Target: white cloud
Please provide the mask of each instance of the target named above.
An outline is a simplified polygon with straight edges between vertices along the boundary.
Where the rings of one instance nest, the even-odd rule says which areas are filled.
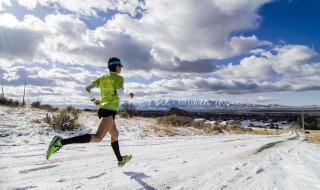
[[[30,102],[36,101],[40,101],[44,103],[49,103],[62,104],[66,102],[70,104],[85,104],[89,100],[84,96],[83,87],[90,82],[101,75],[103,74],[99,72],[93,72],[81,66],[65,67],[65,65],[44,65],[45,69],[41,66],[35,66],[27,65],[25,66],[1,67],[0,72],[0,76],[3,80],[5,95],[10,98],[19,99],[22,95],[23,86],[26,81],[27,85],[26,96]],[[94,92],[96,96],[99,96],[98,92]]]
[[[22,6],[26,7],[27,9],[32,10],[37,6],[37,0],[17,0],[17,3]]]
[[[108,10],[116,10],[129,13],[133,16],[135,16],[139,12],[138,7],[142,7],[144,6],[142,1],[136,0],[80,0],[82,1],[74,0],[67,0],[69,1],[61,0],[38,0],[38,2],[41,6],[59,9],[62,9],[70,11],[75,13],[79,15],[90,16],[98,16],[98,11],[104,12],[108,12]]]
[[[0,27],[13,28],[17,25],[19,21],[18,21],[14,15],[6,13],[2,14],[0,14]]]
[[[248,36],[240,35],[241,31],[255,30],[259,25],[260,17],[257,13],[258,8],[272,0],[256,0],[230,1],[216,0],[212,1],[180,0],[172,1],[168,0],[122,1],[115,0],[111,1],[92,0],[78,1],[47,0],[29,1],[19,0],[20,4],[32,10],[37,6],[43,6],[55,9],[57,13],[47,15],[42,19],[32,15],[27,15],[18,20],[14,15],[6,13],[0,14],[0,30],[1,38],[0,43],[2,50],[0,60],[1,64],[0,75],[11,85],[23,85],[26,80],[34,87],[32,93],[46,100],[54,100],[50,94],[57,95],[64,102],[63,96],[71,95],[83,101],[83,96],[78,94],[83,86],[107,71],[106,61],[112,56],[120,57],[125,66],[123,73],[126,78],[144,80],[142,83],[126,83],[124,89],[128,92],[132,90],[137,93],[137,97],[141,99],[161,98],[175,96],[203,96],[215,94],[241,94],[265,92],[282,92],[312,90],[320,90],[320,63],[314,60],[319,55],[314,49],[301,45],[288,45],[274,46],[269,42],[262,41],[253,35]],[[121,11],[103,25],[94,29],[89,29],[83,19],[83,15],[90,20],[90,16],[101,17],[97,13],[101,11],[107,13],[109,9]],[[217,68],[213,63],[215,59],[229,58],[245,53],[250,54],[238,63],[234,63]],[[10,1],[1,1],[0,9],[10,5]],[[267,101],[269,97],[261,96],[259,101]],[[91,72],[86,70],[85,66],[91,66]],[[60,14],[69,11],[74,14]],[[139,18],[133,18],[140,12]],[[49,69],[44,69],[49,65],[53,67]],[[51,85],[51,90],[44,85]],[[33,63],[39,66],[32,68]],[[270,49],[261,49],[266,46]]]
[[[231,36],[231,33],[244,30],[255,29],[259,23],[259,17],[256,12],[258,8],[269,1],[263,0],[259,1],[247,0],[240,3],[231,2],[225,10],[225,1],[198,1],[192,0],[182,1],[161,1],[157,0],[151,1],[110,1],[92,0],[80,1],[38,0],[40,6],[54,7],[58,9],[65,9],[81,15],[96,15],[97,11],[102,11],[106,12],[110,9],[115,9],[135,15],[139,10],[142,15],[141,19],[136,19],[126,14],[117,14],[103,26],[90,30],[79,16],[58,14],[48,15],[42,20],[30,15],[25,16],[23,20],[19,21],[12,15],[5,14],[0,17],[10,17],[12,25],[8,37],[12,51],[7,53],[7,62],[32,62],[47,63],[53,61],[74,64],[104,65],[109,56],[118,56],[128,64],[126,68],[133,71],[148,71],[156,75],[163,71],[174,73],[178,72],[187,73],[207,73],[215,71],[215,67],[210,59],[220,59],[237,55],[247,52],[259,44],[259,40],[254,36]]]
[[[263,80],[275,75],[276,75],[276,73],[272,67],[272,65],[268,59],[261,57],[251,56],[245,58],[241,60],[239,65],[235,65],[231,64],[221,69],[218,73],[221,77],[235,79],[248,79]]]
[[[245,98],[248,100],[254,102],[270,102],[279,101],[279,98],[269,97],[261,96],[257,96],[259,97],[251,98]]]
[[[234,79],[247,79],[258,80],[262,81],[281,75],[282,77],[305,76],[311,76],[319,73],[320,71],[318,63],[311,63],[319,54],[314,50],[306,46],[298,45],[286,45],[284,46],[276,46],[270,50],[258,49],[250,51],[254,54],[241,60],[239,64],[230,64],[226,67],[222,67],[217,73],[222,77]]]
[[[212,77],[208,78],[198,77],[193,78],[177,79],[164,79],[156,81],[150,84],[135,84],[128,83],[127,86],[139,95],[147,98],[151,96],[165,97],[168,96],[174,96],[176,95],[186,97],[192,97],[195,93],[197,96],[204,95],[208,96],[215,94],[248,94],[255,93],[278,92],[288,92],[309,91],[320,90],[320,76],[311,76],[309,77],[280,78],[280,80],[273,82],[263,81],[244,79],[228,79],[224,78],[220,79]],[[258,97],[260,98],[255,100],[263,101],[271,100],[275,101],[276,99]]]
[[[126,15],[116,15],[114,19],[108,22],[108,26],[113,28],[116,27],[121,31],[130,36],[146,41],[151,44],[154,52],[166,52],[165,56],[173,56],[181,60],[193,61],[200,59],[221,59],[238,55],[247,51],[258,45],[259,41],[255,36],[243,37],[245,36],[230,36],[231,33],[244,30],[248,30],[256,28],[259,16],[256,13],[257,9],[268,1],[252,1],[248,0],[241,3],[226,3],[233,8],[225,12],[221,8],[221,4],[227,4],[221,1],[196,1],[192,0],[184,1],[162,1],[155,0],[151,1],[146,1],[146,10],[140,20],[136,20]]]
[[[11,1],[12,0],[1,0],[0,3],[0,12],[5,10],[4,6],[5,7],[8,6],[12,6]]]

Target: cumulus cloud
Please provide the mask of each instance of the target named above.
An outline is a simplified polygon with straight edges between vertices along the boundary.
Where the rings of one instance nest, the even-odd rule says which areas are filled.
[[[265,80],[261,77],[251,75],[248,77],[249,70],[241,70],[241,67],[233,67],[234,73],[243,73],[239,78],[228,77],[218,78],[212,76],[207,78],[205,78],[200,76],[181,79],[165,79],[157,81],[142,87],[138,85],[129,85],[133,90],[144,96],[151,96],[154,94],[163,94],[161,95],[179,93],[190,96],[194,93],[200,95],[207,94],[205,95],[220,94],[246,94],[257,93],[282,92],[316,91],[320,89],[320,79],[319,75],[314,75],[314,73],[320,72],[319,67],[319,62],[314,64],[306,64],[299,68],[310,67],[311,72],[305,72],[301,71],[305,76],[296,76],[292,77],[286,76],[282,77],[278,77],[272,80]],[[254,68],[251,68],[250,72],[255,72],[258,67]],[[260,97],[260,101],[265,100]],[[271,73],[275,73],[274,69]],[[230,69],[229,66],[225,69]],[[264,99],[270,101],[271,99]],[[241,77],[243,75],[246,77]]]
[[[123,12],[129,13],[130,15],[135,16],[140,12],[144,5],[143,1],[137,0],[80,0],[82,1],[74,0],[70,0],[66,1],[62,0],[37,0],[37,4],[40,6],[52,8],[60,10],[60,9],[69,11],[79,15],[90,16],[98,16],[98,12],[107,12],[110,10],[117,10]],[[21,1],[27,1],[25,0],[18,0]]]
[[[27,9],[32,10],[37,6],[37,0],[17,0],[17,3],[22,6],[26,7]]]
[[[316,51],[306,46],[300,45],[285,45],[283,46],[277,46],[271,49],[272,50],[256,49],[251,51],[252,55],[241,60],[239,64],[230,64],[227,66],[220,69],[218,73],[221,77],[235,79],[251,79],[263,81],[264,80],[268,80],[273,77],[282,76],[280,77],[307,76],[311,76],[319,73],[320,72],[318,63],[311,61],[315,61],[318,55]]]
[[[257,96],[259,97],[251,98],[244,98],[246,99],[253,102],[270,102],[279,101],[279,98],[269,97],[261,96]]]
[[[155,75],[159,74],[158,71],[190,73],[210,73],[217,69],[210,60],[235,56],[249,51],[260,43],[256,36],[232,36],[231,33],[254,29],[259,25],[259,17],[256,12],[261,6],[270,1],[266,0],[255,1],[247,0],[240,3],[219,1],[197,1],[193,0],[183,1],[126,1],[111,1],[89,0],[79,2],[54,0],[37,0],[38,6],[54,7],[59,10],[67,10],[73,12],[78,16],[73,15],[55,14],[48,15],[42,20],[30,15],[26,15],[23,20],[19,21],[13,15],[7,14],[0,15],[7,21],[9,17],[13,22],[9,22],[10,28],[8,39],[13,53],[8,53],[7,62],[35,62],[46,63],[52,61],[75,64],[103,65],[108,57],[115,56],[121,57],[125,62],[130,63],[127,68],[134,71],[150,71]],[[97,16],[98,11],[107,12],[111,9],[120,11],[103,25],[92,30],[81,20],[80,16]],[[35,7],[34,1],[28,1],[30,10]],[[27,6],[26,1],[20,0],[19,4]],[[139,13],[139,18],[134,17]],[[17,37],[21,39],[17,42]]]
[[[0,12],[5,10],[5,7],[8,6],[10,6],[8,7],[12,6],[11,1],[9,0],[1,0],[0,3]]]
[[[144,1],[136,0],[116,0],[108,1],[96,0],[72,1],[52,0],[39,0],[35,1],[17,0],[18,4],[32,10],[39,6],[55,10],[41,18],[31,15],[25,15],[22,19],[4,11],[6,6],[11,6],[11,0],[0,1],[0,61],[1,65],[0,74],[6,85],[22,86],[25,81],[34,88],[28,92],[44,100],[54,100],[54,94],[59,98],[55,100],[64,101],[70,95],[79,100],[86,100],[80,93],[83,86],[107,71],[106,62],[111,56],[120,57],[125,67],[123,71],[124,76],[130,79],[138,79],[143,82],[130,82],[125,84],[125,91],[133,90],[142,100],[149,97],[160,98],[173,95],[184,96],[222,94],[243,94],[252,93],[320,90],[320,65],[316,58],[320,55],[313,49],[303,45],[274,45],[270,42],[262,41],[254,35],[241,35],[241,33],[258,29],[261,19],[257,12],[265,4],[272,0],[246,0],[238,1],[208,0],[204,1],[188,0],[148,0]],[[214,65],[215,60],[229,58],[243,54],[248,55],[238,62],[218,66]],[[87,21],[91,19],[104,19],[105,23],[93,29],[88,27]],[[111,10],[117,10],[111,18],[100,18]],[[261,96],[255,101],[276,101],[269,97]],[[8,87],[13,95],[15,88]]]
[[[70,102],[76,104],[87,101],[83,92],[83,87],[90,82],[105,73],[103,70],[99,72],[92,72],[92,68],[84,67],[80,65],[74,65],[70,67],[59,64],[54,65],[44,65],[44,67],[29,65],[22,66],[24,65],[0,68],[0,76],[4,85],[5,95],[9,97],[21,97],[22,93],[21,91],[25,82],[27,83],[26,97],[27,97],[32,101],[42,101],[48,103],[52,102],[59,103]],[[99,95],[97,90],[94,94],[98,97]]]
[[[195,1],[191,0],[185,1],[145,1],[146,10],[140,20],[133,19],[126,15],[116,15],[114,19],[108,22],[108,26],[120,28],[119,30],[130,36],[146,41],[152,45],[153,51],[167,52],[165,56],[173,56],[183,61],[186,60],[191,61],[201,59],[221,59],[238,55],[247,51],[258,45],[259,41],[255,36],[243,37],[245,36],[230,36],[231,33],[244,30],[253,29],[258,25],[259,16],[256,13],[257,9],[268,1],[253,1],[245,1],[242,3],[227,3],[231,8],[227,10],[221,9],[226,3],[221,1]]]

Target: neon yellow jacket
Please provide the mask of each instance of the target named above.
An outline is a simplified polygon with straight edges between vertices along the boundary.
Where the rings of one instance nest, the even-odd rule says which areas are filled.
[[[97,88],[100,88],[100,92],[101,98],[99,108],[101,108],[111,110],[118,111],[120,102],[119,96],[118,98],[117,94],[117,90],[119,89],[123,89],[124,80],[123,77],[114,72],[109,72],[109,73],[100,77],[91,83]]]

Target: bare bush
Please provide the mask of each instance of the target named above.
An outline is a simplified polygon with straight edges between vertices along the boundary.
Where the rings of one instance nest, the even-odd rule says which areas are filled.
[[[78,113],[74,112],[70,112],[70,110],[65,109],[61,110],[60,111],[58,114],[50,116],[48,113],[44,119],[44,122],[48,123],[51,127],[57,130],[61,130],[63,131],[68,130],[72,130],[80,126],[80,124],[78,121]]]
[[[34,108],[42,109],[47,111],[54,112],[58,110],[60,109],[56,107],[54,107],[48,104],[43,104],[42,106],[41,102],[37,101],[32,103],[31,102],[31,107]]]
[[[120,118],[129,118],[131,116],[126,112],[121,112],[119,115]]]
[[[59,108],[51,106],[52,105],[46,104],[44,104],[40,106],[40,109],[43,109],[50,112],[55,112],[55,111],[59,110]]]
[[[192,127],[199,129],[203,129],[211,127],[211,124],[204,122],[206,121],[200,120],[196,120],[198,121],[192,121],[192,124],[191,122]]]
[[[131,118],[136,115],[137,115],[137,108],[131,103],[127,103],[127,102],[123,104],[122,107],[123,109],[130,117]]]
[[[240,125],[227,125],[226,129],[227,127],[227,130],[232,131],[237,130],[241,130],[244,128]]]
[[[13,107],[17,107],[21,106],[21,104],[18,100],[14,100],[3,97],[0,97],[0,105],[8,106]]]
[[[172,115],[183,116],[188,116],[189,114],[188,112],[182,109],[173,107],[171,108],[170,109],[166,114],[166,116]]]
[[[32,108],[40,108],[41,103],[38,101],[34,102],[32,102],[31,105]]]
[[[169,126],[153,126],[151,127],[156,134],[160,136],[173,136],[180,135],[178,131],[173,128]]]
[[[174,127],[188,127],[192,125],[192,123],[193,119],[189,117],[183,116],[172,115],[168,116],[160,117],[157,121],[158,124],[167,125]]]
[[[81,110],[76,108],[72,106],[69,106],[65,108],[66,111],[75,116],[79,114],[80,112],[81,114]]]
[[[47,113],[44,119],[43,119],[45,123],[51,124],[52,119],[50,115]]]
[[[313,143],[320,144],[320,134],[314,133],[310,134],[308,134],[305,136],[308,142]]]

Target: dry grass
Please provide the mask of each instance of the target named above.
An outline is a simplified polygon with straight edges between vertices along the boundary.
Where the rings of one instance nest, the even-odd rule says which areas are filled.
[[[171,136],[182,135],[176,130],[174,130],[176,129],[172,127],[167,125],[159,125],[157,126],[151,126],[152,130],[159,136]]]
[[[196,121],[192,118],[186,116],[168,115],[170,116],[166,116],[158,118],[157,121],[158,126],[157,126],[153,129],[158,133],[162,133],[170,136],[181,135],[209,135],[223,133],[223,132],[226,128],[222,126],[217,125],[213,125],[205,122],[205,120],[198,120]],[[175,128],[179,127],[192,127],[200,130],[204,132],[198,132],[195,134],[188,134],[185,132],[181,132],[181,130]]]
[[[254,129],[250,128],[236,127],[232,126],[230,130],[229,126],[228,128],[230,131],[230,133],[235,134],[248,134],[265,135],[278,135],[283,133],[284,132],[279,130],[265,129]]]
[[[263,130],[251,130],[254,132],[250,134],[266,135],[279,135],[284,133],[283,131],[277,130],[270,130],[267,129]]]
[[[320,144],[320,134],[314,133],[310,133],[312,134],[306,134],[305,136],[307,140],[307,142],[312,143]]]
[[[13,107],[18,107],[23,105],[19,102],[20,101],[9,99],[4,97],[0,97],[0,105],[8,106]]]
[[[53,128],[57,130],[61,130],[63,131],[67,130],[71,130],[81,126],[81,124],[78,120],[79,110],[68,107],[68,108],[60,110],[59,114],[53,115],[46,114],[46,116],[43,120],[44,122],[48,124]]]
[[[158,118],[157,123],[164,126],[181,127],[188,127],[192,125],[193,119],[189,117],[184,116],[170,115],[168,116],[166,116]]]
[[[279,135],[284,133],[283,131],[270,129],[271,130],[266,129],[262,130],[252,130],[252,133],[249,134],[262,135]]]
[[[120,118],[128,118],[131,116],[126,112],[122,112],[118,114]]]
[[[202,131],[200,135],[210,135],[222,133],[228,131],[232,134],[245,134],[268,135],[279,135],[285,132],[281,130],[272,129],[258,128],[246,128],[242,127],[240,122],[235,122],[225,125],[210,124],[200,120],[195,121],[189,117],[173,115],[169,116],[165,116],[157,119],[157,126],[153,126],[153,130],[158,134],[169,136],[182,135],[193,135],[191,134],[183,134],[176,128],[187,127],[193,127]]]

